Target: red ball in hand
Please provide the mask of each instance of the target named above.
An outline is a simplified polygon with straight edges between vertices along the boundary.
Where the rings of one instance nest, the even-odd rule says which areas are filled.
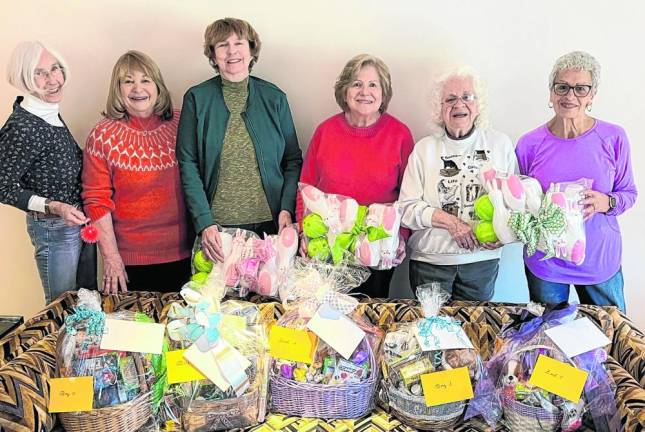
[[[81,239],[87,243],[96,243],[98,240],[99,236],[99,232],[97,228],[95,226],[91,225],[86,225],[81,229],[80,233]]]

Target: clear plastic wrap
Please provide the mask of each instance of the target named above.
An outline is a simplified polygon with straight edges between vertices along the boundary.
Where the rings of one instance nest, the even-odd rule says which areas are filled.
[[[466,406],[466,400],[430,407],[426,405],[420,377],[425,374],[463,367],[467,367],[472,382],[477,381],[482,373],[482,363],[479,355],[463,330],[459,321],[453,318],[439,315],[440,307],[451,298],[449,294],[441,290],[441,283],[430,283],[418,286],[417,293],[424,317],[418,321],[394,324],[384,337],[382,362],[383,378],[381,398],[390,405],[390,409],[405,423],[416,428],[449,428],[458,421]],[[453,348],[442,349],[445,346]]]
[[[300,183],[299,187],[304,205],[304,209],[302,225],[308,256],[319,261],[337,264],[355,264],[380,269],[392,268],[398,264],[396,257],[399,244],[399,231],[401,220],[401,211],[397,203],[384,204],[376,203],[369,206],[359,205],[353,198],[335,194],[327,194],[310,185]]]
[[[248,230],[224,228],[220,232],[223,254],[225,258],[223,262],[212,262],[208,260],[201,250],[201,238],[197,237],[193,250],[193,272],[192,281],[198,283],[204,283],[213,269],[217,269],[216,275],[220,276],[224,285],[244,298],[249,291],[268,296],[277,296],[279,287],[285,283],[287,270],[291,267],[298,248],[298,236],[295,228],[291,226],[285,228],[277,235],[265,235],[264,239],[260,239],[256,234]]]
[[[544,332],[549,328],[572,321],[576,317],[577,304],[561,304],[544,312],[541,316],[536,312],[525,311],[521,316],[515,318],[503,328],[497,340],[494,354],[486,365],[483,378],[479,382],[475,391],[476,398],[470,404],[465,418],[481,415],[490,426],[495,426],[503,417],[506,424],[514,430],[520,427],[524,430],[574,431],[582,425],[583,415],[589,411],[597,430],[608,431],[618,431],[621,427],[615,423],[616,407],[614,396],[616,387],[611,376],[602,363],[608,358],[606,352],[601,347],[569,359]],[[528,383],[538,358],[542,354],[589,372],[580,401],[573,402]]]
[[[187,349],[184,358],[192,363],[196,357],[200,362],[194,366],[210,379],[192,381],[170,385],[167,392],[166,405],[160,423],[167,421],[181,422],[183,429],[189,431],[212,431],[248,427],[263,421],[266,411],[266,403],[268,371],[267,337],[265,324],[261,322],[258,305],[243,301],[233,300],[220,303],[226,291],[220,266],[214,266],[204,284],[188,283],[181,289],[181,295],[188,306],[177,303],[171,304],[168,314],[167,332],[173,349]],[[205,371],[202,361],[205,357],[208,367]],[[192,351],[197,357],[188,356]]]
[[[57,344],[57,368],[59,377],[74,377],[89,376],[93,377],[93,413],[62,413],[63,424],[84,427],[84,421],[93,415],[106,417],[106,430],[113,430],[107,417],[129,415],[136,417],[135,424],[143,424],[151,414],[158,409],[163,393],[163,378],[165,371],[161,355],[147,354],[101,349],[100,346],[103,335],[106,318],[143,322],[154,322],[144,314],[128,311],[106,314],[101,310],[101,301],[99,292],[80,288],[78,295],[78,301],[73,313],[66,318],[65,325],[61,330]],[[133,414],[128,414],[127,406],[132,406]]]

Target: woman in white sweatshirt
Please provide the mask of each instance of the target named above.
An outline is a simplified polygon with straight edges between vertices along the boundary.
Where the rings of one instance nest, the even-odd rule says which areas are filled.
[[[443,288],[450,292],[454,300],[467,300],[486,301],[492,298],[501,252],[501,242],[480,244],[473,233],[474,201],[485,192],[479,178],[480,167],[492,164],[499,172],[517,172],[517,163],[510,137],[488,127],[485,95],[480,80],[468,68],[458,68],[442,76],[434,87],[433,122],[437,132],[417,142],[411,155],[403,178],[399,200],[404,208],[402,224],[413,231],[408,243],[410,254],[410,282],[413,289],[427,282],[441,282]]]

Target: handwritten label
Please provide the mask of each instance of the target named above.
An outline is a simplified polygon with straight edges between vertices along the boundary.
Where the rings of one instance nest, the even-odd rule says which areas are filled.
[[[173,384],[206,379],[206,377],[194,367],[192,365],[188,360],[184,358],[185,350],[166,351],[167,375],[168,383]]]
[[[576,403],[580,400],[581,394],[588,375],[586,371],[577,368],[565,363],[544,355],[539,355],[536,365],[530,378],[529,383]]]
[[[93,376],[87,376],[85,377],[59,378],[53,378],[49,380],[50,388],[50,395],[48,409],[50,413],[65,412],[91,411],[93,407]]]
[[[468,369],[467,367],[453,369],[421,375],[421,380],[426,406],[433,406],[465,400],[473,398],[473,391]]]
[[[107,318],[105,321],[105,332],[102,337],[100,347],[101,349],[110,350],[136,352],[144,353],[161,354],[162,350],[165,328],[164,324],[129,321]]]
[[[275,325],[270,329],[269,341],[271,357],[309,364],[313,363],[313,358],[317,343],[317,336],[313,333],[309,331],[290,328]]]

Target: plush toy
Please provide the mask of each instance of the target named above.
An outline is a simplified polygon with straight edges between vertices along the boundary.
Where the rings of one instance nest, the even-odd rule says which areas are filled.
[[[379,240],[371,240],[369,234],[362,234],[359,240],[355,251],[357,262],[363,265],[385,269],[391,268],[395,265],[394,261],[396,257],[399,244],[399,231],[401,220],[401,213],[397,204],[386,204],[374,203],[369,206],[365,222],[368,227],[381,228],[387,235],[387,237]]]
[[[288,226],[283,229],[278,236],[266,236],[266,241],[271,243],[274,253],[263,265],[260,269],[258,279],[258,292],[263,295],[270,296],[277,296],[280,284],[285,283],[286,273],[289,268],[293,265],[293,261],[298,249],[298,234],[294,227]]]

